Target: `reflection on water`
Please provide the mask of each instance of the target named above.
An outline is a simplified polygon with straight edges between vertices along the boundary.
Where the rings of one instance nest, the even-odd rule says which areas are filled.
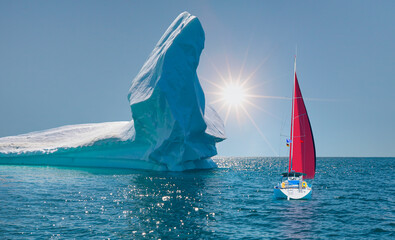
[[[124,205],[123,210],[129,220],[129,232],[134,236],[147,236],[168,238],[184,236],[192,236],[199,237],[210,231],[210,225],[216,213],[208,211],[210,209],[206,205],[207,202],[211,202],[210,196],[206,192],[206,179],[204,176],[211,173],[201,173],[202,175],[190,172],[188,173],[158,173],[147,175],[139,175],[131,181],[129,186],[124,190],[125,200],[129,203]]]
[[[314,237],[314,226],[315,206],[306,200],[298,201],[291,201],[283,202],[286,200],[282,200],[277,207],[276,222],[278,222],[278,231],[280,231],[282,236],[289,238],[296,239],[310,239]],[[285,205],[289,205],[285,208],[284,207]]]
[[[155,239],[242,239],[283,238],[294,239],[336,238],[362,238],[366,236],[379,239],[394,239],[395,205],[393,198],[395,187],[392,183],[395,166],[395,158],[380,159],[322,158],[317,160],[317,173],[313,185],[312,200],[301,201],[273,200],[273,187],[277,182],[287,163],[285,158],[222,158],[216,160],[220,168],[214,170],[177,173],[167,173],[113,169],[94,169],[27,166],[0,166],[0,239],[26,238],[81,239],[89,238],[136,239],[144,238]]]

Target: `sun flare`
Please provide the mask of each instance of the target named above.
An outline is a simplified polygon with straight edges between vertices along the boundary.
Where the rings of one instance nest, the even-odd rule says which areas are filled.
[[[212,81],[206,78],[202,78],[214,87],[213,91],[206,91],[206,93],[216,97],[209,103],[218,105],[218,111],[222,112],[225,126],[231,114],[232,111],[239,125],[241,125],[241,121],[244,117],[250,121],[257,131],[257,132],[264,140],[273,153],[276,154],[276,152],[250,113],[251,107],[255,108],[272,116],[275,115],[265,110],[259,103],[255,103],[255,100],[268,98],[281,99],[285,99],[282,97],[278,97],[266,96],[255,93],[265,81],[261,80],[259,84],[251,84],[252,80],[257,72],[263,64],[265,60],[253,71],[243,77],[243,73],[245,62],[245,60],[241,67],[239,75],[232,74],[231,67],[226,59],[228,69],[226,78],[223,73],[224,72],[219,71],[215,64],[212,65],[218,76],[219,81]]]
[[[246,100],[246,92],[242,85],[233,83],[229,84],[223,88],[221,93],[223,101],[229,105],[234,106],[239,106],[243,104]]]

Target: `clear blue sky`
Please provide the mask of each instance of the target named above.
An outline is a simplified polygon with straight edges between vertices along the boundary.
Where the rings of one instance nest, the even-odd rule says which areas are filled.
[[[298,74],[303,95],[307,99],[306,103],[315,138],[318,156],[395,156],[394,138],[395,128],[395,1],[8,1],[2,0],[0,7],[0,137],[72,124],[126,120],[131,118],[127,97],[129,86],[158,40],[176,16],[185,10],[199,18],[206,33],[206,43],[198,71],[204,91],[211,92],[218,90],[206,80],[222,84],[215,67],[223,76],[228,76],[228,65],[232,76],[238,76],[244,64],[243,79],[258,69],[248,85],[256,87],[250,92],[261,95],[290,97],[292,88],[293,58],[296,45],[298,49]],[[282,135],[289,134],[290,100],[268,99],[253,99],[254,103],[271,114],[253,107],[248,107],[249,113],[275,150],[275,154],[270,148],[247,117],[241,115],[238,120],[235,112],[230,113],[226,126],[228,139],[218,145],[219,156],[263,156],[288,155]],[[207,102],[216,100],[216,95],[206,94]],[[225,118],[226,111],[220,110],[220,115]]]

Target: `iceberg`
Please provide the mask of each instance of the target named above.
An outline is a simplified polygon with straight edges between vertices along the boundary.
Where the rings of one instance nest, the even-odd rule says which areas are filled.
[[[224,123],[214,109],[205,102],[205,97],[196,72],[198,66],[201,53],[204,47],[205,35],[199,19],[185,11],[177,17],[169,27],[157,44],[138,74],[132,81],[128,94],[128,98],[132,114],[132,121],[126,121],[72,125],[14,136],[0,138],[0,164],[54,165],[58,166],[103,167],[145,169],[164,171],[181,171],[195,169],[204,169],[217,167],[210,157],[217,155],[216,143],[225,140]]]

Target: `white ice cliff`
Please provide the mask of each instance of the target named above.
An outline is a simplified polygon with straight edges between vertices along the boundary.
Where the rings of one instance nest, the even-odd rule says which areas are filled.
[[[132,113],[132,121],[90,124],[72,125],[20,135],[0,138],[0,164],[25,164],[94,167],[108,167],[180,171],[192,169],[198,169],[211,168],[217,165],[209,158],[217,154],[215,143],[225,139],[223,122],[213,108],[205,104],[205,97],[196,72],[204,45],[205,35],[199,20],[185,11],[177,17],[164,34],[155,47],[148,59],[132,82],[128,96]]]

